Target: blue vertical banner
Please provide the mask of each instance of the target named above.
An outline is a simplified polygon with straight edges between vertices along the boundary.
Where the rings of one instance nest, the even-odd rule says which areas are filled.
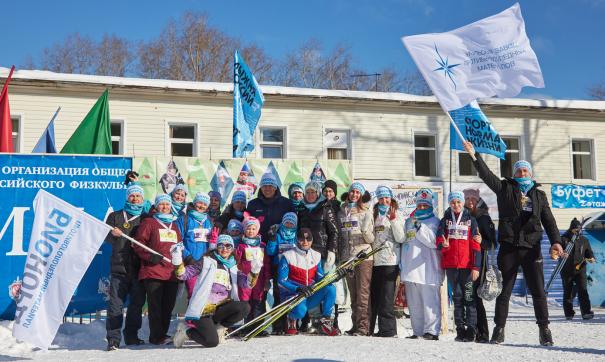
[[[43,189],[90,214],[100,220],[104,220],[109,212],[123,208],[125,201],[125,187],[123,183],[126,173],[132,166],[132,159],[119,157],[68,156],[56,155],[14,155],[2,154],[0,158],[0,197],[2,204],[0,211],[0,292],[0,314],[0,319],[12,319],[15,312],[15,304],[6,291],[20,288],[19,280],[22,279],[34,218],[33,201],[39,189]],[[106,308],[106,300],[109,283],[111,245],[104,243],[90,265],[71,299],[66,313],[87,313]]]
[[[261,111],[264,101],[264,97],[254,76],[246,64],[236,50],[234,58],[234,94],[233,117],[233,158],[245,158],[254,148],[254,133],[261,115]]]
[[[497,132],[491,123],[479,107],[476,100],[461,108],[448,112],[466,140],[471,142],[477,152],[489,154],[493,155],[501,159],[505,159],[506,145]],[[450,148],[457,150],[464,151],[463,143],[453,126],[450,123]]]

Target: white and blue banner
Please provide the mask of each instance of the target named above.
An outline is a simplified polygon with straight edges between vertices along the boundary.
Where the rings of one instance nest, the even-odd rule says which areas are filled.
[[[416,35],[403,37],[402,41],[434,94],[445,111],[450,111],[461,108],[476,99],[497,96],[502,98],[516,96],[524,86],[543,88],[544,83],[540,67],[536,55],[530,45],[520,7],[518,3],[497,14],[448,32]]]
[[[489,154],[493,155],[501,159],[505,159],[506,145],[497,132],[491,123],[479,107],[476,101],[474,101],[464,107],[449,112],[451,117],[466,140],[471,142],[477,152]],[[464,151],[463,143],[459,136],[450,123],[450,148],[457,150]]]
[[[264,98],[257,81],[248,67],[236,50],[234,60],[234,94],[233,117],[233,158],[245,158],[254,148],[254,133],[261,115],[261,109],[264,102]]]
[[[554,184],[551,186],[552,202],[553,208],[605,208],[605,186],[582,185],[564,184]]]
[[[15,314],[15,303],[9,296],[7,289],[18,290],[24,269],[34,218],[32,204],[37,192],[41,189],[55,195],[102,221],[112,209],[117,210],[123,208],[125,200],[125,186],[123,182],[126,172],[133,167],[131,158],[105,156],[101,157],[85,156],[1,154],[0,159],[0,197],[3,205],[0,209],[0,286],[5,292],[0,292],[0,319],[11,320]],[[89,313],[106,308],[106,294],[109,284],[111,245],[104,243],[94,259],[76,291],[68,296],[71,300],[66,314]]]
[[[109,231],[113,229],[110,226],[70,204],[43,190],[39,190],[33,204],[35,214],[26,261],[21,282],[21,287],[16,298],[16,312],[12,335],[18,340],[27,342],[37,347],[45,349],[50,346],[62,321],[63,317],[71,298]]]

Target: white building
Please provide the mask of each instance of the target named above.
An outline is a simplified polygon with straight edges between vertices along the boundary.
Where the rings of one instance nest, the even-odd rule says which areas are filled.
[[[346,158],[352,161],[353,178],[361,180],[389,180],[415,184],[448,182],[451,168],[453,183],[480,183],[467,154],[453,152],[451,165],[449,146],[449,121],[433,97],[414,96],[409,94],[307,89],[264,86],[265,103],[256,137],[257,150],[249,158],[321,159]],[[130,156],[191,156],[206,159],[232,158],[232,84],[139,79],[52,73],[44,71],[16,71],[10,84],[9,94],[16,149],[23,154],[31,151],[58,106],[63,107],[55,123],[57,147],[61,148],[106,87],[110,89],[110,112],[115,153]],[[512,164],[519,159],[526,159],[534,165],[535,176],[550,198],[552,184],[605,185],[605,164],[598,150],[605,150],[605,102],[565,100],[487,99],[479,103],[508,145],[506,161],[485,155],[490,168],[500,176],[510,175]],[[566,228],[572,216],[580,216],[596,210],[592,209],[554,209],[560,229]],[[9,69],[0,68],[2,82],[8,75]]]

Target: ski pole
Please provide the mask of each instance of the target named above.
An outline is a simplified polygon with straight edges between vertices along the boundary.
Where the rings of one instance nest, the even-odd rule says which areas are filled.
[[[282,308],[286,306],[286,305],[294,300],[297,296],[297,295],[292,296],[292,297],[281,303],[277,306],[248,322],[238,328],[226,335],[226,337],[230,337],[231,335],[235,334],[241,330],[257,323],[263,319],[276,313]]]

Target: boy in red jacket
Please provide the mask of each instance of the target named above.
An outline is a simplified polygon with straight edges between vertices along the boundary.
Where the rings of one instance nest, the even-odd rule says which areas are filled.
[[[447,195],[450,207],[446,210],[444,216],[441,220],[437,234],[436,243],[442,254],[441,266],[446,272],[448,282],[453,292],[454,316],[457,332],[456,341],[470,342],[475,340],[477,317],[475,303],[473,296],[473,282],[478,278],[481,265],[481,259],[480,248],[481,238],[476,221],[464,207],[464,194],[459,191],[454,191]]]

